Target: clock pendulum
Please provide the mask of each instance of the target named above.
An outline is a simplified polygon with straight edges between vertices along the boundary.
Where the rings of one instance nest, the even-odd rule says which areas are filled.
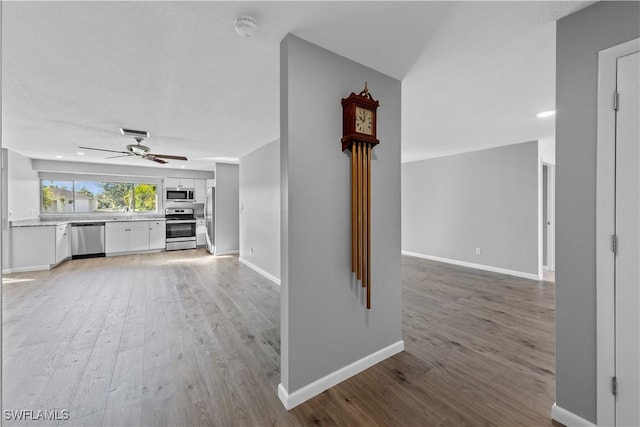
[[[379,101],[373,99],[365,81],[365,89],[358,94],[352,93],[346,98],[342,99],[343,113],[343,136],[341,140],[343,151],[349,150],[351,154],[351,269],[366,290],[366,308],[371,309],[371,158],[372,148],[380,142],[376,137],[376,114]]]

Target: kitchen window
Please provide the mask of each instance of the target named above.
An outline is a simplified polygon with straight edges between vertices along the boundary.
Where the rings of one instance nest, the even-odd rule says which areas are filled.
[[[75,181],[49,180],[41,180],[41,213],[122,213],[137,212],[156,213],[158,209],[158,188],[157,184],[102,181],[79,180]]]

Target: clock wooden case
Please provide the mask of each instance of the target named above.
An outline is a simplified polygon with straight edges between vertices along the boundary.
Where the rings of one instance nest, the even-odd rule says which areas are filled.
[[[341,139],[343,151],[350,149],[353,142],[357,141],[369,143],[372,146],[378,145],[379,141],[376,136],[377,109],[380,101],[374,100],[369,91],[365,83],[365,89],[358,94],[352,92],[348,97],[342,99],[343,113],[343,136]]]

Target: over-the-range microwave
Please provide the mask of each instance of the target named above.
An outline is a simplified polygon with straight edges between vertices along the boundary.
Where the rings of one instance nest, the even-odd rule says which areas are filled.
[[[165,199],[166,201],[194,202],[194,189],[190,188],[166,188],[166,195]]]

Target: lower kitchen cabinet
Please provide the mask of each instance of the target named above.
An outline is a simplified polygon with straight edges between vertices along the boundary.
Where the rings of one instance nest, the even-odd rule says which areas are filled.
[[[105,252],[108,254],[112,253],[129,252],[129,240],[128,227],[123,223],[107,223],[105,226]]]
[[[132,252],[149,250],[149,223],[146,221],[140,221],[129,227],[129,233],[128,240],[129,246],[128,250]]]
[[[10,270],[15,271],[24,271],[48,269],[64,260],[70,256],[70,239],[68,225],[31,226],[11,227],[11,233]]]
[[[56,242],[56,264],[57,264],[72,256],[71,255],[70,232],[70,228],[69,224],[64,224],[56,226],[56,236],[55,234]]]
[[[111,254],[135,252],[140,252],[152,250],[159,250],[165,248],[165,221],[155,220],[153,221],[139,221],[106,223],[105,228],[105,248],[107,255]]]
[[[164,249],[166,246],[166,221],[159,220],[157,221],[149,221],[149,249],[151,250]]]
[[[149,250],[149,221],[133,221],[129,222],[114,222],[105,224],[105,249],[107,254],[112,254],[117,253],[143,251]]]
[[[205,221],[204,219],[198,219],[196,223],[196,242],[197,246],[205,246],[206,244],[206,238],[207,230],[206,226]]]

